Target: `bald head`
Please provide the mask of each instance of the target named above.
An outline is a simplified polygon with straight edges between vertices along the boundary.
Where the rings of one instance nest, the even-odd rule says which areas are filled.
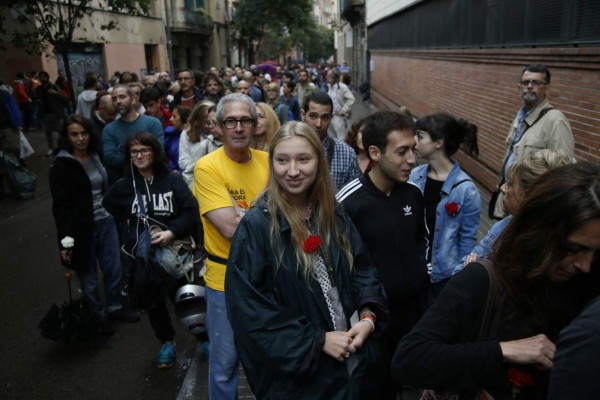
[[[110,93],[101,97],[98,106],[98,113],[100,117],[107,123],[114,120],[117,112],[113,102]]]
[[[250,71],[245,71],[242,76],[242,79],[250,83],[252,83],[254,80],[254,76],[252,72]]]
[[[248,96],[250,96],[250,86],[248,82],[244,80],[242,80],[238,82],[237,87],[237,92],[242,93]]]

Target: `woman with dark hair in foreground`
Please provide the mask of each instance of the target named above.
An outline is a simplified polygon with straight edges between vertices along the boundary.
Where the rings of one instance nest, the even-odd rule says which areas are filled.
[[[490,293],[490,279],[484,266],[474,262],[452,278],[435,303],[399,345],[392,363],[392,373],[397,382],[423,388],[456,391],[474,394],[485,388],[497,399],[516,393],[522,398],[545,398],[549,371],[552,366],[558,333],[578,315],[589,300],[600,292],[598,252],[600,248],[600,166],[584,162],[553,169],[540,177],[495,245],[491,258],[497,291]],[[497,321],[497,329],[482,333],[483,318],[489,293],[494,295],[490,321]]]

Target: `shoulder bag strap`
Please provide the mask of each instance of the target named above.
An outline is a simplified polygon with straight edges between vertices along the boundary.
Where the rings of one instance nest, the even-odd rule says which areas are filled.
[[[487,259],[479,259],[477,262],[484,267],[488,274],[489,280],[489,289],[483,318],[481,328],[479,335],[479,340],[483,340],[489,337],[495,336],[497,333],[499,322],[499,311],[496,307],[499,299],[497,282],[492,262]]]
[[[523,138],[527,130],[533,126],[545,115],[549,112],[549,111],[555,109],[552,107],[548,107],[544,109],[543,109],[538,116],[533,122],[531,125],[526,125],[518,141],[512,143],[510,149],[511,154],[516,143],[520,142]],[[506,164],[509,158],[508,155],[504,160],[500,172],[504,171],[505,167]],[[500,186],[505,183],[504,179],[504,175],[505,174],[501,173],[501,179],[498,186]]]
[[[521,140],[526,131],[534,125],[548,112],[554,109],[553,107],[548,107],[544,109],[543,109],[538,116],[531,125],[527,125],[524,129],[524,130],[521,136]]]
[[[472,180],[470,179],[464,179],[456,183],[451,187],[450,191],[451,191],[455,188],[461,184],[466,182],[470,182]]]
[[[139,191],[138,192],[137,186],[135,180],[135,175],[134,177],[132,173],[132,182],[134,190],[137,200],[138,204],[138,208],[140,216],[144,224],[144,226],[149,227],[148,218],[145,207],[143,197]]]

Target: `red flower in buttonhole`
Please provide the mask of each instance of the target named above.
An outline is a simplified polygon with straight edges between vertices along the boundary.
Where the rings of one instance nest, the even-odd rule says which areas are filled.
[[[445,208],[447,212],[450,216],[456,216],[458,213],[460,209],[459,205],[455,202],[449,202],[445,204]]]
[[[310,235],[303,243],[303,251],[307,253],[311,253],[317,251],[317,250],[322,243],[322,241],[319,235]]]

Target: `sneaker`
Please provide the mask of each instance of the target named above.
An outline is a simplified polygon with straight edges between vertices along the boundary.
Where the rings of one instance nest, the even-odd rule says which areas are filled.
[[[108,320],[118,320],[124,322],[138,322],[140,319],[140,315],[135,311],[123,308],[121,308],[114,311],[108,313]]]
[[[165,342],[162,346],[159,354],[156,360],[158,368],[168,368],[172,366],[175,360],[176,356],[176,346],[174,342]]]

